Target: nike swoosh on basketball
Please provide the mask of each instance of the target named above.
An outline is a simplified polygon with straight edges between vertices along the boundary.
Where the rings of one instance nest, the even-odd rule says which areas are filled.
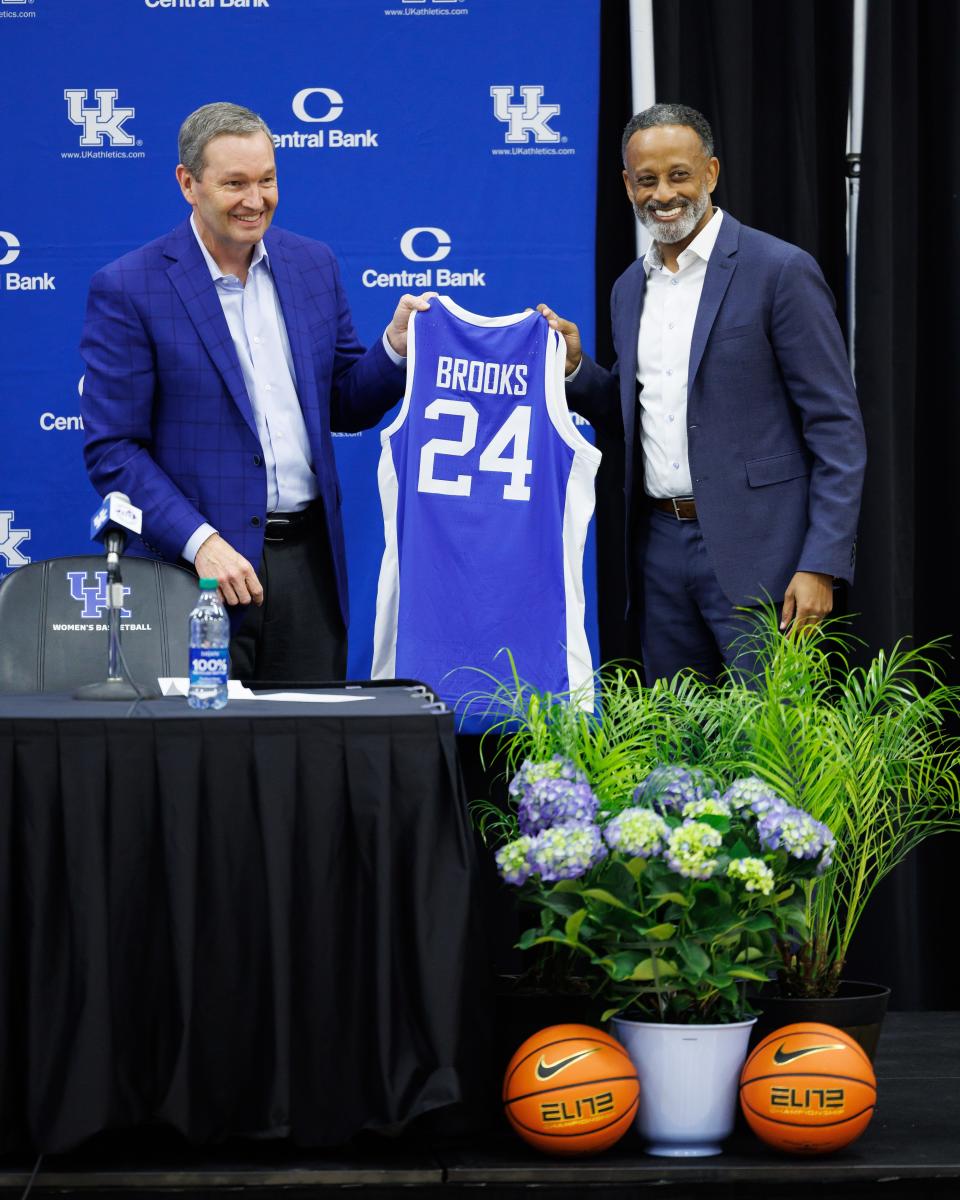
[[[574,1063],[596,1052],[598,1048],[593,1048],[588,1050],[576,1053],[551,1064],[547,1063],[541,1054],[535,1072],[537,1079],[545,1080],[550,1078]]]
[[[781,1066],[806,1055],[829,1050],[841,1050],[845,1048],[843,1044],[828,1044],[809,1047],[794,1051],[785,1051],[782,1043],[773,1056],[773,1062]]]

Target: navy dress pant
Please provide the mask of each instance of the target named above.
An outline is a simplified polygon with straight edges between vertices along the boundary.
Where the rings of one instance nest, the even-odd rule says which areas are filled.
[[[638,542],[635,577],[641,581],[639,624],[644,673],[648,685],[661,678],[671,679],[682,668],[692,668],[708,681],[715,681],[725,665],[749,674],[755,667],[755,657],[743,639],[753,625],[722,591],[709,557],[698,519],[684,520],[654,508],[645,517],[645,535]]]

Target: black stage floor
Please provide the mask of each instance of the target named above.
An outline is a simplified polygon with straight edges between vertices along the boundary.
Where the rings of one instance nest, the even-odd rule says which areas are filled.
[[[365,1190],[379,1200],[416,1195],[470,1194],[488,1200],[522,1197],[576,1196],[589,1190],[614,1200],[662,1191],[671,1200],[695,1197],[777,1200],[802,1196],[824,1200],[837,1197],[923,1198],[960,1197],[960,1013],[893,1013],[887,1015],[876,1063],[879,1087],[878,1112],[865,1134],[846,1150],[818,1159],[787,1158],[767,1149],[746,1131],[737,1131],[720,1157],[689,1161],[655,1159],[643,1154],[633,1132],[603,1156],[578,1160],[550,1159],[524,1147],[505,1126],[476,1139],[432,1133],[424,1127],[392,1140],[372,1136],[338,1152],[303,1150],[284,1142],[234,1141],[214,1147],[191,1147],[170,1131],[152,1130],[101,1135],[72,1153],[43,1159],[31,1195],[109,1195],[115,1200],[152,1193],[190,1197],[250,1190],[262,1197],[329,1195],[332,1190]],[[34,1165],[27,1154],[0,1157],[0,1197],[21,1195]]]

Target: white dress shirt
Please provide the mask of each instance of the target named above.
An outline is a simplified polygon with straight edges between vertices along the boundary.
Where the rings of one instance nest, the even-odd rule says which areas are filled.
[[[678,270],[672,273],[663,265],[656,241],[651,244],[642,260],[647,282],[638,336],[637,379],[641,386],[640,438],[644,461],[644,487],[648,495],[658,498],[693,495],[688,457],[686,412],[689,362],[692,336],[708,262],[715,245],[723,215],[720,209],[678,257]]]

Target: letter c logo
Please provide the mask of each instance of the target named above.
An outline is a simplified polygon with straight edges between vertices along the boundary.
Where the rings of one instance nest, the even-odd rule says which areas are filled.
[[[0,248],[5,242],[6,246],[6,250],[0,257],[0,266],[4,266],[13,262],[18,258],[20,251],[20,244],[16,236],[11,233],[0,230]]]
[[[333,121],[339,118],[343,111],[343,98],[336,90],[318,87],[304,89],[298,92],[292,100],[292,109],[296,116],[302,121],[310,123],[323,123]],[[328,112],[322,116],[314,116],[307,112],[306,105],[307,98],[317,94],[324,96],[330,105]]]
[[[419,262],[435,262],[445,259],[451,251],[452,247],[450,235],[442,229],[434,227],[416,227],[406,231],[400,241],[400,247],[403,254],[408,260]],[[419,254],[414,247],[415,240],[420,234],[431,235],[436,241],[436,246],[433,254]]]

